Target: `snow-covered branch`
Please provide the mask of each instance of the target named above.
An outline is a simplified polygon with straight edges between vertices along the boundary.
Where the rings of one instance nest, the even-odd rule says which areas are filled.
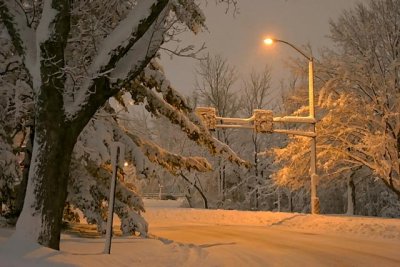
[[[168,119],[173,123],[179,125],[189,138],[202,146],[206,147],[210,153],[214,155],[218,154],[221,155],[230,161],[242,166],[250,167],[250,163],[239,158],[237,154],[230,149],[227,145],[222,143],[211,136],[209,132],[202,130],[196,125],[184,114],[158,97],[154,92],[148,89],[139,83],[133,81],[130,88],[126,88],[131,94],[136,103],[144,102],[145,98],[147,101],[146,107],[148,111],[156,115],[162,115]]]
[[[32,77],[35,72],[34,67],[35,69],[37,54],[35,30],[30,27],[29,23],[26,18],[24,11],[21,5],[17,1],[13,0],[0,0],[0,10],[1,22],[6,26],[7,30],[15,49],[19,55],[23,60],[25,66],[28,70]]]
[[[205,43],[203,43],[203,45],[199,48],[195,48],[195,46],[193,45],[189,45],[187,46],[182,48],[178,46],[173,49],[171,49],[166,47],[162,47],[159,49],[165,51],[165,52],[170,55],[171,60],[174,55],[180,57],[192,58],[195,59],[199,60],[203,60],[206,58],[204,57],[199,57],[199,54],[200,52],[205,50],[206,48]]]
[[[168,1],[148,0],[150,1],[139,1],[133,10],[132,9],[124,20],[120,21],[119,25],[105,38],[100,47],[96,58],[94,58],[89,70],[93,77],[102,75],[102,73],[106,73],[115,67],[116,63],[124,57],[137,41],[141,39],[148,30],[149,27],[160,12],[160,10],[164,8]]]
[[[204,172],[212,170],[210,163],[204,158],[200,157],[185,157],[177,154],[171,153],[160,147],[156,144],[148,140],[145,140],[136,135],[126,132],[127,136],[141,149],[143,154],[152,162],[160,165],[173,174],[177,174],[180,170],[185,169],[189,171],[193,169],[197,171]]]
[[[178,91],[174,89],[165,75],[162,67],[154,58],[150,63],[144,70],[140,78],[141,82],[148,88],[155,88],[158,92],[162,94],[163,98],[166,102],[184,113],[189,113],[193,111],[187,104],[183,97]]]
[[[88,76],[76,93],[74,102],[65,104],[66,115],[71,119],[80,116],[79,113],[93,112],[90,104],[97,106],[120,90],[124,84],[140,73],[150,60],[155,55],[163,41],[163,35],[165,31],[163,27],[163,21],[168,13],[168,1],[164,0],[154,0],[152,1],[140,1],[127,16],[100,44],[100,50],[93,60],[88,70]]]

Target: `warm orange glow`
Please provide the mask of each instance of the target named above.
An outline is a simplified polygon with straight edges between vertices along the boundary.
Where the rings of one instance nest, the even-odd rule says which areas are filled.
[[[124,162],[124,167],[126,167],[130,164],[128,162]]]
[[[274,43],[274,39],[270,38],[266,38],[265,40],[264,38],[264,44],[268,45],[272,45]]]

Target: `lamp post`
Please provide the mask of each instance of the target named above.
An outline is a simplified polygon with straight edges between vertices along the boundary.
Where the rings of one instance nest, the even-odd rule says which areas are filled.
[[[272,38],[268,38],[263,41],[267,45],[271,45],[276,42],[284,43],[294,49],[308,60],[309,69],[308,71],[309,76],[308,80],[309,84],[309,118],[313,120],[312,127],[312,132],[316,133],[315,124],[315,109],[314,100],[315,96],[314,89],[314,61],[312,55],[308,55],[294,45],[286,41]],[[314,136],[311,136],[311,158],[310,165],[311,187],[311,214],[319,214],[320,210],[319,199],[317,195],[317,190],[318,176],[316,172],[316,134]]]

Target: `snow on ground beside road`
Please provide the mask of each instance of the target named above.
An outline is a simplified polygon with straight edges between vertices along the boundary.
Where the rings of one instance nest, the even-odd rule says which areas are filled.
[[[400,240],[400,219],[370,217],[337,215],[316,215],[297,213],[253,211],[219,210],[211,210],[180,208],[166,209],[168,205],[173,206],[177,202],[171,201],[145,200],[145,205],[147,212],[143,215],[150,224],[150,233],[152,226],[183,224],[239,225],[245,225],[275,227],[279,227],[296,231],[324,234],[335,234],[356,235],[371,238],[379,238]]]
[[[9,238],[14,231],[10,229],[0,228],[0,267],[52,267],[75,266],[89,267],[94,266],[99,267],[122,266],[176,267],[177,266],[217,266],[215,260],[211,260],[207,257],[208,253],[204,250],[197,246],[182,244],[171,242],[165,242],[155,239],[144,239],[132,237],[121,237],[113,239],[110,255],[103,254],[105,238],[81,238],[74,236],[62,234],[61,251],[55,251],[38,245],[25,240],[11,240],[14,238]]]
[[[0,228],[0,267],[7,266],[94,266],[98,267],[123,266],[222,266],[226,255],[218,254],[218,247],[210,247],[170,241],[162,237],[150,239],[143,239],[135,237],[118,237],[113,239],[111,255],[102,254],[104,246],[104,238],[84,238],[66,234],[62,234],[61,251],[54,251],[28,242],[28,241],[9,237],[13,234],[13,229]],[[217,230],[219,226],[241,226],[233,229],[248,229],[252,231],[259,231],[256,229],[282,229],[273,233],[278,236],[286,233],[310,233],[321,234],[321,239],[325,234],[361,237],[362,242],[368,242],[368,239],[382,239],[385,244],[400,244],[400,219],[388,219],[351,216],[315,215],[292,213],[259,212],[226,210],[209,210],[178,208],[184,201],[173,201],[145,200],[145,206],[147,211],[144,216],[150,225],[150,236],[153,228],[159,231],[163,229],[171,229],[175,226],[186,225],[199,225],[206,230],[208,226]],[[251,255],[252,251],[241,251],[246,255]],[[286,255],[288,261],[294,256]],[[223,231],[227,232],[230,227],[225,227]]]
[[[156,209],[163,208],[179,208],[183,206],[185,206],[186,200],[183,198],[179,198],[176,200],[163,200],[147,198],[144,198],[143,200],[145,208],[158,208]]]

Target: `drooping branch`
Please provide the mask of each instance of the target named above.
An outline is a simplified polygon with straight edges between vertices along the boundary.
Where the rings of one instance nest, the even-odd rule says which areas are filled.
[[[198,144],[207,148],[210,153],[214,155],[220,154],[228,160],[241,166],[250,167],[250,163],[243,160],[225,144],[224,144],[212,137],[208,131],[202,130],[190,120],[187,116],[164,101],[153,92],[137,82],[133,82],[127,90],[131,93],[132,97],[137,103],[144,102],[145,98],[147,101],[147,107],[148,111],[156,115],[162,115],[168,119],[173,123],[179,125],[189,138]]]
[[[176,46],[174,49],[172,49],[165,47],[161,47],[160,50],[162,50],[166,52],[170,57],[171,58],[174,56],[187,58],[191,58],[199,60],[203,60],[206,58],[204,57],[199,57],[200,52],[206,50],[206,47],[204,42],[201,47],[197,48],[193,45],[189,45],[185,47]]]
[[[160,165],[172,174],[177,175],[180,170],[185,169],[189,171],[193,169],[197,171],[204,172],[212,170],[210,163],[204,158],[200,157],[186,157],[176,154],[167,151],[149,140],[145,140],[134,134],[126,132],[127,136],[140,148],[144,155],[152,162]]]
[[[188,171],[193,170],[201,172],[206,172],[212,170],[210,163],[204,157],[186,157],[168,151],[159,146],[155,143],[149,140],[143,138],[135,134],[124,129],[120,126],[118,126],[116,119],[111,116],[109,117],[102,117],[98,120],[93,120],[93,123],[100,123],[106,125],[111,128],[113,134],[112,139],[118,140],[125,144],[126,150],[133,155],[133,160],[135,163],[137,169],[141,169],[141,159],[146,157],[152,163],[160,165],[172,174],[177,175],[179,171],[186,170]],[[99,140],[99,143],[105,143],[105,140]]]
[[[165,101],[169,104],[186,114],[192,112],[192,107],[188,106],[182,95],[176,90],[172,87],[169,81],[166,77],[163,69],[161,65],[153,58],[150,63],[144,70],[140,77],[140,82],[148,88],[155,88],[157,92],[161,93]]]

